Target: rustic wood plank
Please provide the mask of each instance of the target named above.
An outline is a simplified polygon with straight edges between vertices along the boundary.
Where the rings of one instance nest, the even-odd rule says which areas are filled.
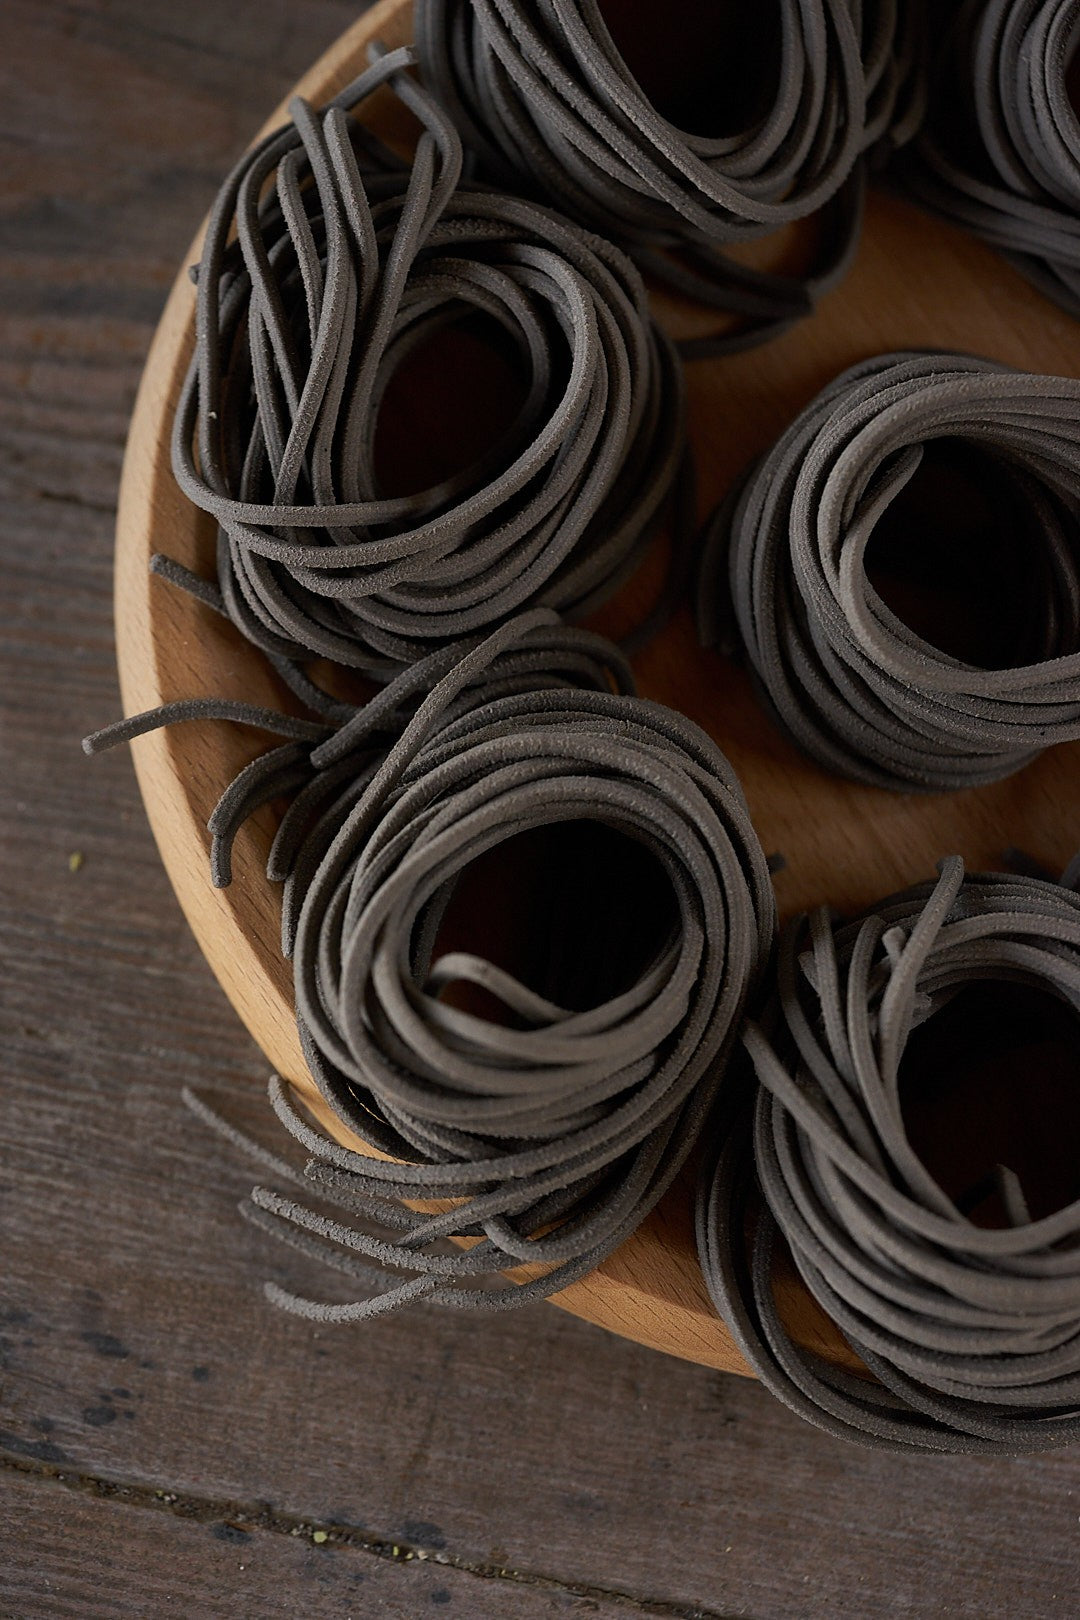
[[[257,1292],[263,1276],[298,1285],[304,1269],[240,1223],[234,1208],[249,1178],[179,1107],[181,1083],[207,1086],[239,1121],[264,1130],[263,1063],[209,975],[169,890],[124,757],[85,762],[77,738],[118,710],[111,631],[112,512],[127,412],[167,281],[221,173],[266,109],[357,8],[321,0],[219,7],[211,0],[43,6],[12,0],[0,10],[0,135],[18,156],[5,170],[0,265],[0,456],[4,613],[0,621],[0,1040],[3,1116],[0,1132],[0,1450],[36,1473],[2,1509],[5,1562],[11,1524],[44,1524],[73,1570],[93,1564],[95,1543],[113,1536],[146,1547],[138,1522],[176,1549],[172,1567],[192,1613],[238,1612],[241,1598],[204,1549],[205,1526],[96,1504],[78,1514],[49,1472],[74,1473],[189,1500],[344,1527],[399,1544],[616,1593],[624,1609],[665,1603],[670,1613],[725,1615],[1070,1616],[1080,1609],[1080,1456],[1001,1462],[882,1458],[838,1445],[801,1426],[755,1385],[656,1356],[543,1307],[485,1323],[422,1311],[339,1334],[275,1315]],[[314,1613],[310,1582],[270,1547],[282,1614]],[[386,1613],[416,1616],[404,1588],[386,1587]],[[131,132],[134,148],[119,160],[115,132]],[[243,1612],[275,1613],[260,1593]]]
[[[378,1324],[363,1334],[323,1333],[269,1313],[249,1281],[267,1272],[267,1253],[237,1230],[231,1199],[243,1182],[235,1167],[195,1162],[167,1090],[133,1108],[137,1061],[124,1060],[107,1097],[104,1053],[88,1075],[93,1089],[72,1134],[82,1147],[51,1206],[46,1259],[35,1212],[49,1191],[39,1176],[14,1180],[0,1416],[0,1448],[26,1461],[286,1514],[315,1522],[335,1521],[472,1562],[499,1562],[565,1583],[582,1582],[714,1614],[786,1617],[847,1612],[978,1616],[1005,1612],[1032,1620],[1076,1612],[1079,1469],[1069,1455],[1002,1463],[884,1458],[849,1449],[804,1429],[754,1384],[668,1360],[541,1308],[504,1321],[469,1324],[428,1311]],[[187,1182],[185,1227],[152,1211],[154,1177],[178,1191]],[[86,1213],[94,1157],[109,1223]],[[17,1136],[39,1163],[48,1156],[16,1108]],[[131,1141],[110,1159],[110,1134],[126,1124]],[[295,1283],[296,1271],[274,1261],[272,1274]],[[89,1142],[78,1127],[97,1117]]]
[[[458,1568],[439,1554],[420,1559],[401,1547],[371,1547],[344,1526],[247,1519],[226,1505],[201,1504],[65,1484],[9,1473],[0,1482],[0,1496],[9,1526],[0,1573],[0,1606],[19,1620],[40,1616],[144,1620],[150,1612],[159,1620],[233,1620],[238,1612],[270,1620],[414,1620],[429,1613],[436,1620],[545,1620],[554,1616],[588,1615],[613,1620],[628,1613],[626,1603],[603,1594],[550,1586],[509,1570]]]

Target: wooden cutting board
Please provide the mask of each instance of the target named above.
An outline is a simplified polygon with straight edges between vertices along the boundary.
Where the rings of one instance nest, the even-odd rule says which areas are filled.
[[[719,742],[740,775],[763,846],[786,859],[775,883],[782,916],[819,902],[856,908],[929,874],[940,855],[959,852],[972,867],[997,866],[1007,845],[1020,844],[1051,868],[1062,867],[1080,841],[1078,746],[1057,749],[1014,778],[992,787],[936,797],[892,795],[832,779],[795,753],[764,716],[741,668],[697,646],[687,609],[635,662],[642,693],[688,713]],[[1039,295],[989,249],[885,194],[871,194],[858,264],[812,318],[764,349],[688,367],[689,408],[703,515],[749,459],[763,450],[831,376],[858,359],[895,348],[934,347],[980,353],[1031,370],[1080,376],[1080,328]],[[179,494],[170,471],[169,441],[173,414],[194,338],[194,291],[186,269],[199,253],[197,241],[178,273],[146,364],[128,439],[118,513],[115,594],[118,658],[124,711],[129,714],[184,697],[210,693],[280,706],[284,695],[260,655],[218,617],[148,573],[148,558],[157,550],[209,575],[212,569],[214,525]],[[202,723],[141,737],[133,746],[140,787],[164,863],[187,918],[217,978],[272,1066],[294,1084],[315,1115],[336,1137],[355,1146],[316,1093],[298,1049],[290,972],[279,951],[279,891],[265,880],[264,863],[274,824],[270,810],[250,822],[237,843],[233,886],[217,892],[209,884],[207,816],[224,786],[267,742],[244,728]],[[623,1247],[553,1303],[641,1343],[724,1370],[748,1370],[706,1295],[692,1240],[692,1187],[685,1178]],[[411,6],[406,0],[382,0],[339,39],[295,88],[319,105],[362,71],[370,39],[397,46],[410,38]],[[798,1339],[834,1359],[849,1359],[835,1332],[794,1276],[776,1279],[782,1311]],[[595,622],[611,634],[630,624],[655,589],[663,566],[659,555]],[[674,336],[702,330],[701,314],[658,297],[657,313]],[[398,113],[391,97],[382,94],[372,105],[372,121],[389,131]],[[801,246],[781,239],[755,249],[757,262],[775,262]],[[281,107],[265,127],[283,122]]]

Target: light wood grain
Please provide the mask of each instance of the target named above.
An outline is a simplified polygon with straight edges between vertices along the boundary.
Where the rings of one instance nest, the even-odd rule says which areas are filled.
[[[689,714],[718,740],[740,773],[764,847],[786,857],[776,885],[782,914],[823,900],[855,907],[929,874],[940,855],[960,852],[972,866],[997,866],[1004,847],[1019,842],[1050,866],[1064,864],[1078,839],[1070,804],[1077,787],[1077,749],[1059,749],[1009,781],[979,791],[928,798],[887,794],[831,779],[794,752],[765,719],[741,670],[719,656],[699,651],[685,610],[637,662],[642,691]],[[1080,342],[1076,328],[989,251],[885,195],[871,197],[864,242],[853,274],[811,320],[764,350],[689,368],[691,419],[704,511],[830,377],[862,356],[895,348],[926,346],[976,351],[1036,370],[1080,374]],[[285,697],[262,661],[226,624],[147,573],[148,556],[157,549],[208,573],[212,555],[213,527],[180,496],[169,469],[168,432],[192,342],[194,296],[184,262],[162,318],[140,387],[125,458],[117,529],[116,629],[124,710],[129,714],[172,699],[210,692],[275,705]],[[279,898],[262,871],[273,824],[268,811],[249,825],[237,844],[233,887],[215,892],[208,883],[206,819],[223,786],[265,743],[235,727],[185,726],[139,739],[133,748],[143,798],[173,886],[212,969],[272,1065],[292,1082],[324,1125],[344,1142],[350,1140],[314,1088],[300,1054],[293,1016],[290,972],[278,948]],[[644,1344],[724,1370],[747,1370],[707,1297],[693,1250],[689,1183],[684,1181],[620,1251],[554,1303]],[[319,103],[361,68],[369,39],[398,43],[408,37],[409,7],[400,0],[381,0],[300,81],[299,90]],[[784,1315],[798,1338],[836,1359],[846,1354],[827,1321],[793,1279],[778,1281]],[[630,620],[655,583],[659,559],[596,622],[611,632]],[[674,334],[693,331],[700,317],[666,302],[657,306]]]

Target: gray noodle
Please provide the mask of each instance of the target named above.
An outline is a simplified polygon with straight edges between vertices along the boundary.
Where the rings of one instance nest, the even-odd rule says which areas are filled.
[[[319,115],[300,97],[290,103],[291,122],[254,145],[227,177],[212,208],[197,277],[196,346],[174,421],[172,462],[180,488],[218,523],[216,584],[160,557],[152,565],[223,609],[244,635],[272,657],[297,662],[319,655],[383,681],[436,647],[460,643],[535,603],[580,618],[629,576],[670,513],[677,551],[692,519],[682,374],[672,346],[652,320],[639,274],[620,251],[536,204],[461,185],[461,140],[443,110],[408,74],[411,50],[383,54]],[[524,388],[523,403],[479,462],[414,495],[384,495],[375,474],[375,436],[384,390],[407,356],[437,333],[479,315],[507,348]],[[398,157],[352,114],[386,85],[422,124],[412,161]],[[464,410],[475,383],[460,378]]]
[[[1080,128],[1068,79],[1080,27],[1080,0],[964,0],[961,4],[928,7],[931,53],[929,113],[918,138],[896,164],[897,182],[926,208],[971,230],[1000,251],[1041,291],[1074,316],[1080,315]]]
[[[338,1146],[313,1129],[275,1078],[270,1093],[277,1115],[310,1154],[306,1185],[337,1210],[331,1217],[294,1197],[257,1187],[247,1212],[258,1224],[340,1271],[366,1277],[371,1266],[407,1273],[374,1297],[330,1305],[269,1288],[277,1304],[321,1320],[356,1320],[422,1295],[446,1305],[506,1308],[561,1289],[593,1268],[634,1230],[672,1184],[714,1107],[744,1007],[769,957],[776,927],[771,878],[736,779],[716,745],[686,718],[633,695],[628,667],[611,645],[535,609],[480,642],[458,660],[441,650],[345,719],[275,723],[291,739],[243,773],[214,812],[216,877],[228,878],[228,848],[241,821],[271,795],[293,794],[271,850],[269,875],[286,883],[284,946],[293,959],[298,1025],[310,1073],[336,1118],[387,1160]],[[656,859],[670,889],[671,919],[631,981],[583,1012],[569,1009],[474,952],[436,952],[439,930],[461,877],[482,854],[529,830],[583,821],[631,840]],[[193,703],[125,721],[87,741],[91,752],[169,721],[223,716],[222,705]],[[500,1005],[506,1020],[481,1017],[447,1000],[447,990],[479,987]],[[492,1289],[491,1280],[521,1265],[537,1268],[522,1284]],[[227,717],[270,726],[275,717],[233,709]],[[476,1240],[445,1252],[448,1236]]]
[[[1060,883],[1002,874],[966,874],[959,858],[942,862],[938,882],[917,885],[843,924],[823,909],[789,923],[782,935],[774,996],[761,1021],[745,1024],[742,1039],[759,1083],[754,1103],[728,1135],[700,1189],[697,1217],[699,1254],[711,1296],[750,1364],[768,1388],[802,1417],[838,1437],[891,1451],[1017,1453],[1071,1444],[1080,1436],[1080,1203],[1031,1220],[1014,1174],[1003,1170],[1003,1190],[1012,1225],[995,1229],[975,1225],[946,1195],[911,1149],[901,1108],[898,1072],[911,1032],[969,985],[1008,980],[1046,991],[1080,1014],[1080,899],[1071,887],[1075,869]],[[780,1240],[786,1241],[802,1279],[876,1381],[834,1364],[792,1341],[779,1317],[773,1292],[773,1260]]]
[[[922,117],[921,7],[905,0],[778,0],[779,29],[770,105],[738,130],[699,135],[676,127],[652,102],[623,59],[607,25],[601,0],[415,0],[414,27],[423,76],[460,130],[477,172],[506,189],[523,190],[551,200],[578,220],[626,247],[643,271],[678,293],[738,317],[735,329],[680,345],[688,358],[731,352],[771,339],[811,312],[817,299],[840,281],[854,256],[861,222],[867,153],[881,154],[911,139]],[[726,251],[820,211],[821,221],[813,268],[803,274],[757,270]],[[716,105],[724,106],[726,66],[717,58]],[[676,6],[669,26],[680,26]]]
[[[1080,381],[1021,373],[994,362],[957,354],[903,353],[876,357],[845,372],[815,398],[717,510],[704,537],[697,578],[699,630],[706,645],[722,639],[728,601],[755,681],[785,733],[828,770],[872,785],[902,791],[950,791],[991,782],[1018,770],[1048,746],[1080,736]],[[1006,481],[1022,520],[1016,537],[1028,561],[1029,614],[1015,613],[1021,661],[1006,668],[981,668],[946,654],[923,639],[893,613],[870,583],[864,561],[877,524],[919,470],[925,446],[938,439],[955,439],[984,455]]]

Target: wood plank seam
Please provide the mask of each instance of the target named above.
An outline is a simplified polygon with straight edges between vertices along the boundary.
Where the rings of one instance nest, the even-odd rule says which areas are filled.
[[[483,1580],[533,1588],[562,1598],[615,1604],[633,1613],[662,1620],[737,1620],[732,1614],[686,1602],[641,1596],[616,1588],[562,1580],[557,1576],[463,1559],[441,1548],[428,1548],[329,1521],[310,1520],[282,1513],[265,1504],[258,1506],[208,1500],[185,1493],[160,1490],[85,1473],[75,1474],[0,1451],[0,1479],[4,1472],[54,1482],[71,1491],[151,1512],[159,1512],[207,1526],[242,1546],[258,1532],[308,1539],[328,1552],[335,1547],[348,1548],[391,1563],[428,1562]]]

